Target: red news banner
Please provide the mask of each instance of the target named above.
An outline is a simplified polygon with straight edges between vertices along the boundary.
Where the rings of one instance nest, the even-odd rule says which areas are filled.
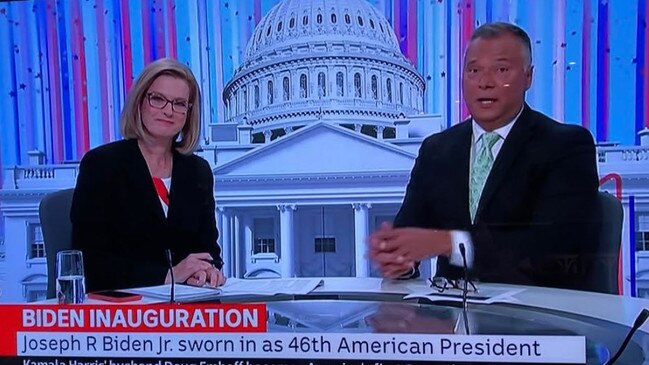
[[[202,304],[200,305],[34,305],[0,305],[0,315],[4,322],[0,328],[0,356],[20,356],[26,353],[32,354],[40,349],[45,350],[53,350],[52,355],[73,351],[89,352],[97,348],[97,342],[101,342],[101,346],[112,348],[119,352],[124,343],[121,336],[111,336],[112,333],[229,333],[266,333],[266,310],[264,304]],[[128,347],[144,347],[147,341],[128,338]],[[74,338],[73,333],[101,335],[86,337],[83,348],[79,345],[79,338]],[[31,336],[40,332],[45,336]]]

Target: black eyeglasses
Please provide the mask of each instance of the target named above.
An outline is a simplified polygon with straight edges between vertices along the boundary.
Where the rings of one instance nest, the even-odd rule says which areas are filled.
[[[179,113],[186,114],[191,108],[192,104],[187,101],[182,100],[178,100],[174,101],[168,99],[162,95],[154,92],[147,93],[148,102],[151,107],[159,109],[163,109],[168,105],[166,104],[171,104],[173,111]]]
[[[429,286],[436,289],[440,293],[450,289],[454,289],[463,291],[465,287],[465,283],[464,279],[450,280],[443,277],[435,277],[428,280]],[[477,286],[473,282],[467,281],[467,292],[478,292]]]

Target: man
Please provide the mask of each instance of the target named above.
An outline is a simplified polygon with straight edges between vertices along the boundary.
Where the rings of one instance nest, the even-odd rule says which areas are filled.
[[[561,124],[530,108],[525,102],[525,92],[531,87],[533,71],[530,38],[520,27],[506,23],[484,24],[474,31],[465,54],[462,84],[464,98],[471,115],[469,120],[425,139],[420,149],[401,208],[395,219],[393,227],[386,223],[370,237],[370,256],[387,278],[418,277],[418,261],[433,256],[438,256],[438,275],[453,279],[462,275],[463,259],[460,247],[466,247],[466,259],[472,277],[481,281],[585,289],[587,275],[581,270],[558,272],[556,263],[558,258],[581,254],[595,250],[597,233],[591,219],[598,187],[595,149],[592,137],[587,130],[578,126]]]

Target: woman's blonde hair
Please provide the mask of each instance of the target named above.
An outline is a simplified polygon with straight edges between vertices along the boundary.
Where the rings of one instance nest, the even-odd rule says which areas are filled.
[[[191,105],[186,115],[186,121],[180,133],[180,140],[174,143],[174,147],[179,153],[187,155],[193,153],[199,143],[200,131],[201,96],[197,81],[192,72],[188,67],[174,59],[164,58],[155,61],[146,66],[130,89],[123,109],[120,116],[120,129],[123,137],[129,139],[143,139],[146,133],[141,117],[140,107],[147,94],[152,83],[161,75],[168,75],[186,81],[190,89],[189,101]]]

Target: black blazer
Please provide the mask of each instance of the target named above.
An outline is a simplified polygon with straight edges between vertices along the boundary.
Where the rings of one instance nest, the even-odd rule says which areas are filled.
[[[91,150],[82,159],[72,204],[71,219],[73,226],[73,246],[83,251],[87,286],[88,291],[125,288],[163,284],[168,270],[165,249],[171,249],[174,266],[190,253],[207,252],[211,254],[221,269],[220,249],[217,243],[218,233],[215,220],[215,204],[213,196],[213,175],[207,162],[196,155],[185,156],[174,151],[171,188],[169,193],[170,203],[167,217],[165,217],[144,158],[135,139],[110,143]]]
[[[402,206],[395,219],[395,227],[410,226],[428,228],[463,230],[470,232],[474,246],[474,266],[470,275],[481,281],[585,289],[588,281],[586,269],[570,269],[565,272],[557,264],[561,258],[591,253],[597,250],[597,225],[593,216],[598,186],[595,146],[591,134],[582,127],[559,123],[526,106],[507,137],[495,161],[482,193],[473,225],[469,211],[469,179],[472,124],[467,121],[425,139],[419,151]],[[461,268],[449,265],[447,257],[439,257],[437,275],[453,278],[461,276]]]

